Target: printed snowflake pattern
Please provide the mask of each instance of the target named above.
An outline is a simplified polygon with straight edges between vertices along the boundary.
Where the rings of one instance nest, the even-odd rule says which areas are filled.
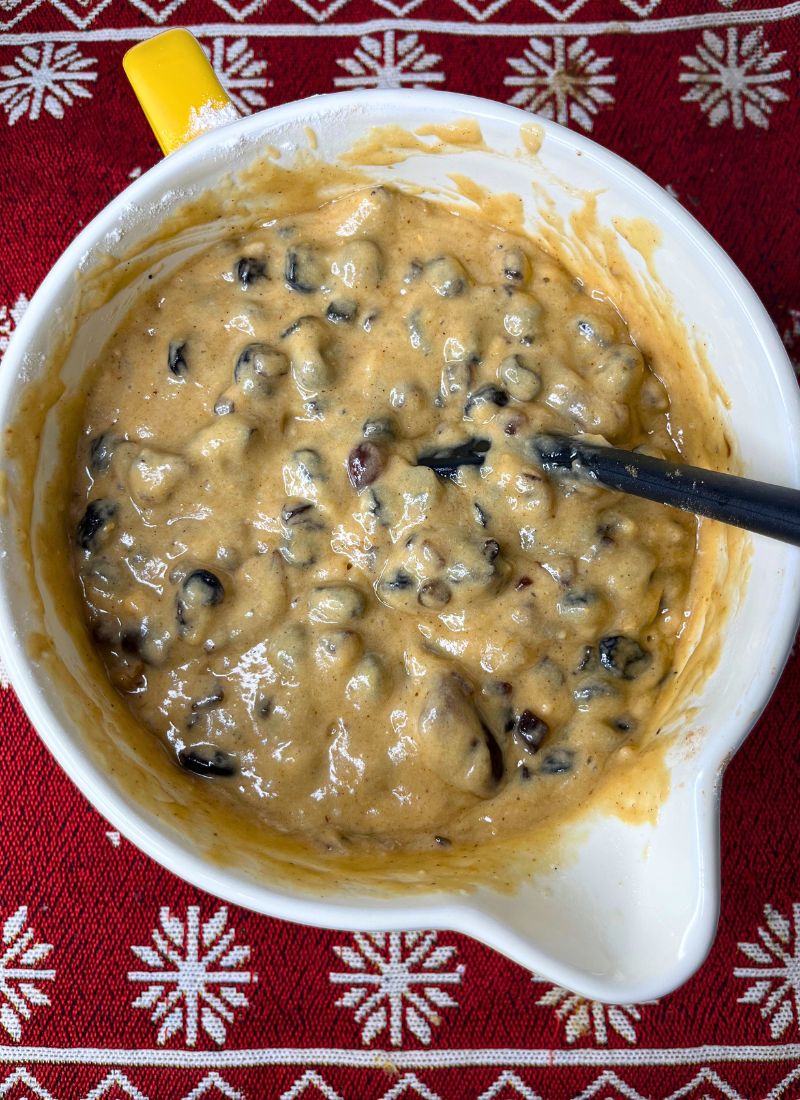
[[[769,1030],[773,1039],[777,1039],[785,1033],[793,1021],[799,1026],[798,1009],[800,1002],[800,903],[794,903],[791,920],[768,904],[764,907],[765,925],[757,928],[759,942],[738,944],[739,948],[755,966],[735,967],[734,977],[754,980],[739,999],[739,1003],[759,1005],[762,1018],[769,1021]]]
[[[222,37],[216,37],[206,50],[212,65],[230,99],[243,114],[268,106],[264,90],[273,84],[264,75],[268,63],[257,58],[246,38],[237,38],[228,42]]]
[[[737,130],[743,129],[746,120],[764,129],[768,128],[774,104],[785,101],[790,97],[775,85],[790,78],[790,69],[775,71],[786,51],[769,52],[769,45],[764,39],[764,28],[760,26],[750,31],[740,40],[738,27],[727,27],[725,40],[712,30],[704,30],[701,43],[696,47],[695,56],[682,56],[681,61],[689,71],[680,73],[679,82],[693,85],[682,98],[684,102],[696,102],[713,128],[730,119]]]
[[[433,1027],[441,1023],[440,1009],[457,1007],[457,1002],[442,986],[461,985],[464,969],[463,964],[444,970],[456,953],[456,947],[437,944],[438,935],[436,931],[368,934],[354,933],[355,946],[335,945],[334,951],[348,968],[348,972],[331,972],[331,983],[350,986],[335,1005],[355,1010],[354,1018],[362,1027],[362,1041],[366,1044],[388,1029],[391,1045],[398,1048],[402,1044],[404,1024],[423,1044],[430,1044]]]
[[[571,41],[560,37],[549,41],[539,38],[530,38],[521,58],[508,58],[508,63],[516,75],[505,76],[505,86],[519,88],[508,101],[511,105],[518,106],[564,125],[576,124],[587,131],[592,131],[594,119],[600,109],[614,105],[614,98],[608,88],[616,83],[616,75],[605,71],[614,58],[598,56],[584,35]]]
[[[637,1041],[635,1026],[641,1019],[640,1006],[633,1004],[610,1005],[597,1001],[588,1000],[557,985],[551,986],[536,1002],[539,1007],[554,1008],[559,1019],[565,1022],[566,1041],[571,1044],[583,1038],[589,1038],[599,1045],[607,1045],[610,1031],[615,1032],[633,1046]],[[534,975],[532,981],[536,984],[551,984]]]
[[[74,44],[58,46],[50,41],[39,46],[26,45],[10,65],[0,65],[0,104],[6,113],[8,125],[13,126],[24,114],[34,121],[40,117],[43,110],[58,120],[63,117],[65,106],[71,106],[77,98],[91,98],[92,94],[87,85],[97,80],[97,73],[91,70],[97,59],[83,56]]]
[[[17,326],[29,304],[29,299],[23,294],[19,294],[13,306],[0,305],[0,358],[7,349],[11,334]]]
[[[417,88],[444,82],[446,76],[440,70],[432,71],[441,60],[440,54],[428,53],[415,34],[402,35],[398,40],[395,30],[386,30],[380,38],[368,35],[361,37],[352,57],[337,60],[337,64],[350,75],[334,77],[334,83],[337,87],[394,88],[409,86]]]
[[[133,1007],[151,1010],[151,1021],[159,1025],[157,1041],[161,1045],[183,1029],[187,1046],[196,1046],[200,1027],[219,1047],[225,1043],[228,1025],[233,1022],[235,1009],[248,1007],[249,1002],[241,986],[257,982],[257,975],[242,968],[250,959],[250,946],[235,946],[235,929],[228,927],[228,909],[223,906],[208,920],[201,923],[199,906],[189,906],[185,921],[171,914],[168,907],[162,907],[159,914],[160,927],[152,932],[153,946],[135,946],[131,949],[149,969],[128,972],[128,980],[147,984],[147,988],[133,1001]]]
[[[23,905],[4,921],[2,932],[2,954],[0,958],[0,1026],[17,1042],[21,1041],[23,1021],[29,1019],[33,1007],[50,1005],[49,996],[39,988],[39,983],[54,980],[56,976],[55,969],[43,969],[38,966],[51,952],[52,944],[37,942],[34,931],[28,924],[28,909]]]

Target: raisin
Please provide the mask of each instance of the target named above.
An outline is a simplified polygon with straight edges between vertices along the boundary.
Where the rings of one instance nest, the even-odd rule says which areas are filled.
[[[93,472],[99,474],[107,472],[110,467],[116,440],[112,433],[106,432],[94,438],[90,445],[90,467]]]
[[[625,733],[630,732],[636,728],[637,723],[631,716],[618,716],[611,721],[612,728],[621,733]]]
[[[105,541],[105,536],[111,531],[118,509],[115,503],[105,500],[94,500],[89,503],[84,514],[77,527],[77,540],[82,549],[92,553]]]
[[[537,752],[549,730],[548,725],[531,710],[525,709],[520,714],[516,723],[516,733],[526,751],[532,754]]]
[[[365,441],[354,448],[350,453],[347,460],[347,470],[350,481],[354,489],[359,492],[373,483],[380,475],[384,467],[384,457],[380,449],[373,443]]]
[[[381,585],[389,590],[396,591],[406,590],[412,587],[412,580],[409,574],[399,569],[393,576],[386,578],[381,581]]]
[[[308,245],[300,245],[287,251],[284,272],[286,284],[291,289],[299,293],[309,295],[319,290],[316,268],[315,257]]]
[[[223,701],[224,697],[224,693],[223,689],[220,685],[216,685],[208,691],[208,693],[192,701],[191,707],[192,711],[204,710],[210,708]]]
[[[539,768],[540,774],[551,775],[562,774],[570,772],[573,769],[575,752],[568,749],[561,748],[559,749],[554,749],[545,756]]]
[[[504,407],[508,404],[510,399],[507,391],[492,384],[486,384],[470,394],[465,404],[464,415],[468,418],[475,407],[479,405],[490,404],[500,408]]]
[[[178,761],[184,769],[198,775],[209,777],[229,777],[235,775],[238,769],[235,755],[216,748],[212,745],[206,744],[197,744],[179,752]]]
[[[287,527],[291,527],[312,525],[317,526],[314,516],[314,511],[315,507],[311,502],[302,501],[287,501],[283,506],[281,510],[281,520]]]
[[[451,593],[449,587],[443,581],[434,579],[423,582],[418,591],[418,602],[423,606],[429,609],[438,610],[446,606],[449,602],[451,598]]]
[[[348,300],[340,300],[329,303],[326,313],[326,319],[332,324],[350,323],[355,319],[357,308],[355,302]]]
[[[169,370],[176,378],[183,378],[187,373],[189,369],[187,358],[187,346],[186,342],[180,341],[174,341],[169,344],[167,361]]]
[[[612,674],[625,680],[632,680],[636,678],[648,668],[652,662],[652,655],[646,650],[633,638],[623,635],[601,637],[599,644],[599,652],[601,665]]]
[[[212,607],[221,603],[224,597],[224,587],[215,574],[205,569],[198,569],[190,573],[183,581],[176,602],[176,610],[178,622],[181,627],[192,627],[191,621],[199,609]]]
[[[286,375],[289,371],[289,362],[284,354],[262,342],[255,342],[246,346],[238,356],[234,370],[234,380],[246,392],[251,391],[273,379]]]
[[[511,283],[522,283],[527,277],[529,270],[529,263],[526,255],[521,249],[516,248],[508,250],[504,253],[502,267],[503,275],[506,280]]]
[[[457,259],[449,256],[442,256],[430,262],[427,267],[426,274],[427,282],[436,293],[442,297],[449,298],[460,296],[466,288],[466,272]]]
[[[365,439],[373,440],[378,439],[394,439],[396,434],[396,423],[391,417],[384,417],[382,418],[371,418],[365,421],[362,427],[362,434]]]
[[[250,257],[242,257],[236,263],[234,269],[234,274],[239,283],[242,290],[248,290],[253,283],[267,278],[267,270],[265,262],[256,258]]]

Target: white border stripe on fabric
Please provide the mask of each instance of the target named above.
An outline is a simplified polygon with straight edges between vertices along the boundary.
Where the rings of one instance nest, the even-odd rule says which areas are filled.
[[[199,37],[224,36],[273,38],[314,37],[358,37],[390,30],[481,37],[512,37],[604,35],[642,35],[756,23],[772,23],[800,16],[800,0],[785,5],[761,10],[722,11],[644,21],[611,21],[591,23],[545,23],[527,24],[481,23],[390,18],[376,19],[358,23],[259,24],[241,23],[214,23],[190,25],[186,28]],[[0,47],[36,44],[45,41],[140,41],[163,31],[163,26],[149,27],[135,26],[80,31],[76,28],[52,32],[24,32],[0,34]]]
[[[710,1045],[690,1048],[662,1049],[656,1048],[543,1050],[487,1049],[397,1051],[330,1048],[264,1048],[212,1051],[145,1049],[65,1048],[25,1046],[0,1046],[0,1064],[71,1064],[138,1067],[205,1068],[241,1068],[269,1065],[343,1066],[350,1068],[382,1069],[389,1063],[398,1070],[437,1069],[471,1066],[559,1067],[582,1066],[673,1066],[718,1063],[800,1061],[800,1043],[769,1046],[724,1046]]]

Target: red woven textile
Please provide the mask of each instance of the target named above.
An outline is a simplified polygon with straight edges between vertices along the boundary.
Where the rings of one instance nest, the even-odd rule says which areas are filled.
[[[797,747],[800,663],[793,659],[762,721],[728,769],[723,802],[723,898],[719,935],[709,960],[685,988],[657,1003],[608,1007],[575,998],[465,937],[444,932],[370,937],[297,927],[225,905],[175,879],[128,844],[84,801],[41,746],[10,690],[0,690],[2,864],[0,868],[0,1098],[57,1100],[517,1100],[699,1100],[800,1098],[800,871],[798,867],[800,752]],[[798,60],[800,3],[769,6],[753,0],[0,0],[0,219],[0,354],[41,278],[76,232],[159,154],[120,70],[122,54],[132,43],[168,25],[188,25],[207,47],[230,94],[243,112],[344,87],[422,85],[482,95],[539,111],[599,140],[663,183],[726,248],[759,292],[795,361],[800,355],[800,266],[798,262]],[[424,1012],[385,975],[389,953],[430,974]],[[371,1011],[359,1011],[351,975],[373,973],[380,996]]]

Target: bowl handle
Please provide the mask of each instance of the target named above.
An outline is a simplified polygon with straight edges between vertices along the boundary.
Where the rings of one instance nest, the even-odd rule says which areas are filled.
[[[139,102],[164,154],[169,154],[205,131],[235,120],[240,116],[225,92],[198,40],[187,30],[176,28],[148,38],[127,51],[123,58],[123,67]]]

